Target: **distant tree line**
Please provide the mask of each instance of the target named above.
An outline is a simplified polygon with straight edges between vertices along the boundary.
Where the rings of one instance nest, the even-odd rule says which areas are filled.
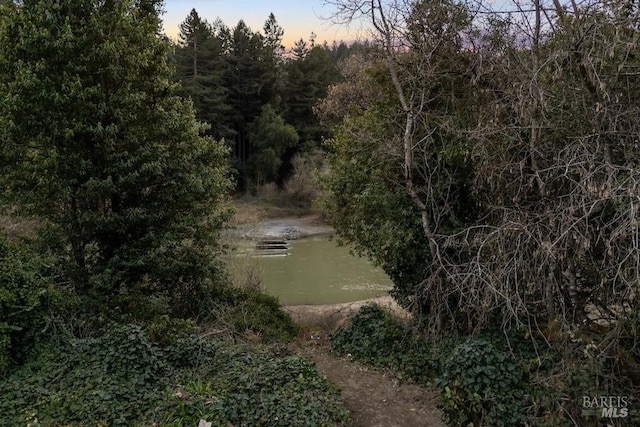
[[[179,38],[174,48],[173,58],[176,66],[177,79],[182,85],[181,93],[191,98],[196,109],[198,119],[210,125],[209,133],[216,138],[224,138],[232,149],[233,166],[239,191],[251,190],[262,184],[272,182],[282,184],[291,171],[291,160],[296,154],[312,152],[330,133],[330,128],[319,123],[313,111],[314,104],[326,96],[328,86],[341,80],[337,63],[354,51],[365,49],[365,44],[354,44],[349,46],[345,43],[317,44],[313,33],[308,41],[300,39],[290,52],[286,52],[282,42],[284,31],[273,14],[268,17],[261,32],[254,32],[241,20],[232,28],[217,19],[211,24],[193,9],[180,26]]]

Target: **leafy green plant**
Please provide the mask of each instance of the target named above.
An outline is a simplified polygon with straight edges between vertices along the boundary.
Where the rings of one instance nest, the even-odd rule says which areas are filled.
[[[173,388],[170,401],[165,401],[159,412],[163,420],[189,420],[206,419],[216,425],[251,425],[262,426],[319,425],[343,425],[349,422],[348,412],[338,404],[339,391],[317,372],[313,363],[299,357],[282,356],[279,347],[251,348],[247,346],[234,346],[193,338],[178,341],[171,347],[169,360],[180,361],[181,368],[176,374],[175,384],[183,384]],[[197,359],[184,356],[198,354]],[[185,364],[185,359],[192,362]]]
[[[438,363],[434,356],[431,345],[421,337],[416,336],[390,313],[376,304],[362,307],[358,313],[354,316],[348,326],[339,330],[331,339],[331,350],[340,355],[349,355],[357,360],[377,366],[389,368],[418,382],[427,383],[431,380],[437,368]]]
[[[159,1],[55,2],[37,0],[18,5],[11,4],[0,6],[0,98],[0,134],[4,143],[0,156],[3,196],[18,209],[38,216],[43,222],[42,233],[47,235],[49,248],[59,254],[67,278],[87,305],[107,307],[136,316],[139,299],[162,293],[168,297],[173,314],[184,316],[192,315],[208,286],[226,281],[220,261],[219,231],[230,214],[226,200],[231,187],[225,143],[205,136],[207,126],[197,121],[192,101],[178,97],[172,80],[174,71],[167,58],[173,46],[157,35],[161,25]]]
[[[469,338],[457,345],[443,363],[442,372],[436,382],[442,393],[444,417],[449,425],[468,426],[510,426],[523,424],[524,418],[522,405],[523,387],[523,376],[518,366],[509,355],[484,338]]]
[[[402,326],[391,315],[378,305],[369,305],[361,308],[359,312],[352,319],[348,326],[339,330],[332,338],[331,343],[332,350],[339,354],[351,354],[351,356],[364,362],[382,366],[390,363],[390,357],[404,349],[404,343],[409,336]]]
[[[54,275],[53,269],[48,266],[50,261],[34,253],[24,245],[10,244],[0,237],[0,374],[8,370],[11,365],[22,361],[38,339],[38,331],[44,328],[47,321],[46,317],[50,306],[60,299],[60,292],[55,289],[51,285]]]
[[[151,340],[165,346],[175,343],[179,339],[186,337],[197,332],[197,326],[195,320],[189,319],[173,318],[167,315],[163,315],[155,318],[148,324],[146,328],[149,334]]]
[[[277,299],[253,289],[243,289],[231,287],[220,287],[211,295],[209,317],[208,321],[226,328],[229,332],[241,334],[248,331],[258,334],[263,340],[288,342],[296,336],[298,328],[289,315],[283,311]]]
[[[39,353],[0,384],[0,426],[33,425],[108,426],[194,426],[202,417],[217,426],[235,425],[276,426],[307,425],[348,425],[348,414],[339,402],[339,391],[317,372],[312,362],[296,357],[281,355],[281,349],[272,347],[254,348],[198,338],[194,335],[184,335],[165,346],[152,342],[143,328],[137,325],[120,325],[101,337],[50,343],[39,347]]]

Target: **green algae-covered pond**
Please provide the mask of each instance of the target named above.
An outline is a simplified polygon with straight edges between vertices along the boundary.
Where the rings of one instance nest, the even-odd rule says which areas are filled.
[[[262,286],[268,294],[278,297],[282,305],[319,304],[329,304],[351,302],[379,296],[386,295],[392,286],[390,279],[380,268],[373,266],[369,260],[351,254],[349,248],[340,246],[327,235],[317,235],[288,242],[289,254],[285,256],[258,256],[250,251],[237,257],[236,267],[251,265],[255,273],[260,275]]]

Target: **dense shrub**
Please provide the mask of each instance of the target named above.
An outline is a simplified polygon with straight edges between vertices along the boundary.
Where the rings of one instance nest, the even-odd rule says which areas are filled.
[[[174,391],[175,400],[163,410],[165,418],[172,420],[192,417],[196,415],[210,421],[219,422],[229,421],[235,425],[269,426],[318,425],[342,424],[348,422],[348,413],[337,404],[338,390],[328,384],[324,378],[318,374],[313,364],[307,360],[291,356],[277,357],[268,349],[256,352],[248,352],[241,347],[221,348],[216,358],[208,360],[209,364],[203,365],[195,371],[200,380],[188,382],[183,379],[180,383],[185,385]]]
[[[53,274],[48,261],[30,251],[26,246],[8,243],[0,237],[0,374],[6,371],[10,365],[24,359],[29,350],[38,339],[37,333],[43,329],[47,321],[46,317],[50,306],[54,300],[58,300],[60,293],[55,291],[51,284]]]
[[[606,353],[605,347],[585,331],[579,333],[554,329],[552,334],[540,334],[533,336],[515,329],[505,332],[497,328],[477,336],[451,338],[434,343],[421,338],[412,331],[413,326],[405,325],[379,306],[364,306],[352,319],[351,323],[339,330],[332,338],[331,346],[333,351],[373,365],[392,369],[399,375],[423,384],[434,380],[441,393],[443,414],[448,425],[459,427],[535,425],[549,427],[572,425],[599,426],[600,417],[585,417],[582,406],[583,396],[626,396],[629,409],[639,404],[633,382],[632,345],[626,343],[630,350],[618,346],[616,352],[627,351],[628,364],[619,366],[629,376],[623,380],[610,375],[611,364],[621,364],[620,360]],[[618,327],[628,329],[627,335],[631,336],[638,326],[622,322]],[[636,420],[630,418],[617,420],[615,425],[635,425]]]
[[[448,424],[453,426],[468,425],[517,425],[523,421],[522,388],[522,374],[519,367],[509,354],[485,338],[470,338],[457,344],[452,340],[435,346],[414,333],[380,306],[364,306],[353,318],[349,325],[339,330],[332,338],[332,350],[340,354],[348,354],[355,359],[378,366],[392,369],[398,373],[423,384],[435,379],[442,393],[444,414]]]
[[[0,425],[8,426],[25,425],[29,422],[33,425],[95,425],[100,423],[117,426],[131,425],[132,421],[142,419],[161,398],[165,385],[163,379],[169,368],[159,348],[151,344],[139,326],[124,326],[115,328],[112,333],[97,339],[84,339],[43,347],[39,356],[20,368],[0,386],[0,393],[5,397],[0,404],[0,413],[4,413]]]
[[[509,354],[494,346],[489,340],[481,338],[470,338],[458,344],[444,361],[441,374],[436,382],[442,393],[444,416],[449,425],[478,426],[508,426],[521,425],[524,420],[522,404],[522,374],[518,366]]]
[[[244,289],[231,287],[217,288],[211,297],[207,322],[223,326],[232,334],[248,332],[253,332],[267,341],[289,341],[296,336],[298,328],[289,315],[283,311],[277,299],[253,289]]]
[[[78,337],[99,336],[106,332],[113,323],[123,324],[138,323],[145,325],[145,329],[150,333],[153,341],[168,344],[183,335],[194,333],[198,328],[217,329],[225,332],[224,336],[236,336],[248,333],[255,334],[265,342],[279,341],[288,342],[297,335],[297,326],[287,313],[283,312],[277,299],[253,289],[242,289],[227,285],[219,284],[200,289],[198,300],[191,303],[194,307],[191,313],[174,312],[170,303],[172,299],[162,294],[149,296],[127,293],[113,298],[109,305],[100,304],[102,300],[100,297],[93,299],[88,296],[84,297],[74,313],[60,313],[60,322],[69,324],[65,327]]]
[[[279,350],[268,347],[257,350],[218,341],[203,340],[193,335],[177,337],[171,345],[163,346],[153,342],[139,325],[115,326],[112,332],[101,337],[77,340],[41,347],[41,353],[0,384],[0,414],[0,426],[30,425],[35,426],[61,425],[76,426],[100,425],[119,426],[153,425],[164,426],[194,426],[201,417],[218,425],[259,425],[280,426],[303,425],[341,425],[348,422],[348,415],[338,402],[339,392],[317,373],[312,363],[300,358],[280,355]]]
[[[393,369],[399,373],[419,382],[426,383],[430,381],[437,371],[437,361],[433,356],[433,350],[427,341],[413,334],[389,312],[377,305],[363,306],[354,317],[349,325],[341,329],[331,338],[331,349],[336,353],[342,355],[348,354],[355,359],[376,366]]]

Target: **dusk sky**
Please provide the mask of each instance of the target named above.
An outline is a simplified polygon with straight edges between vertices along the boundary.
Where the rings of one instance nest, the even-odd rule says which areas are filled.
[[[359,27],[355,25],[348,29],[343,26],[334,25],[325,18],[329,18],[334,10],[327,6],[323,5],[324,0],[165,0],[164,30],[171,38],[177,38],[179,24],[185,19],[191,10],[195,8],[201,17],[212,23],[218,16],[228,27],[234,27],[241,18],[254,31],[262,31],[263,25],[272,11],[285,33],[283,43],[286,47],[290,47],[301,38],[308,40],[312,32],[316,34],[318,43],[344,40],[349,41],[357,39],[360,34]]]

